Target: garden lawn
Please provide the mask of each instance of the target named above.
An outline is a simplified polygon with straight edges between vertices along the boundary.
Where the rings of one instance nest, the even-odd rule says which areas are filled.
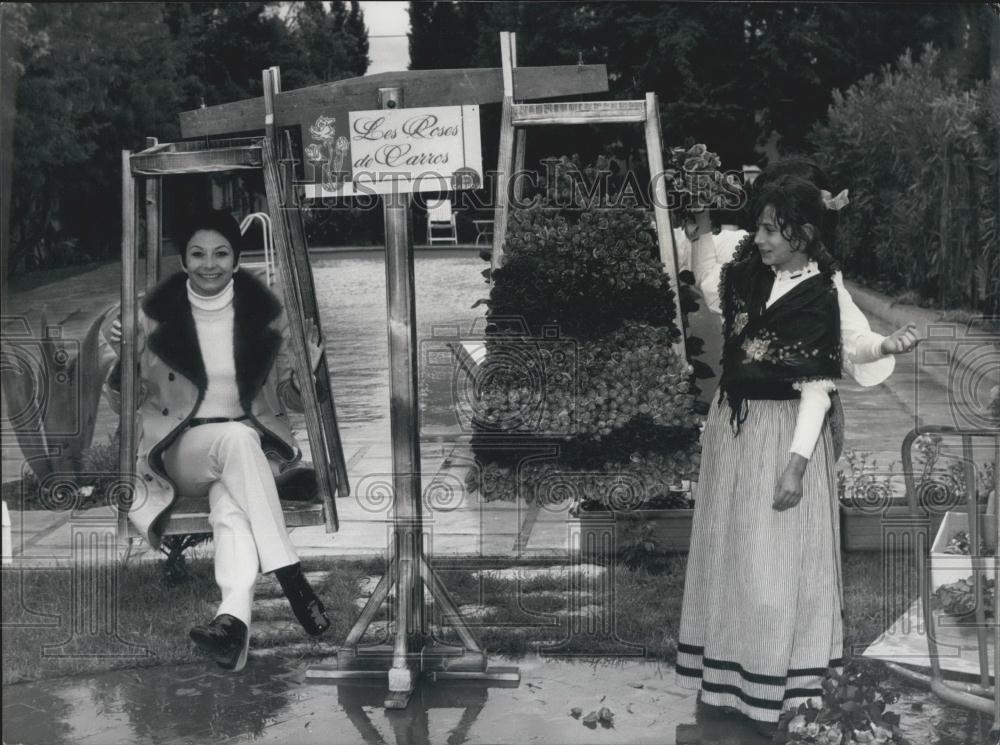
[[[583,657],[645,654],[647,658],[675,661],[686,555],[655,558],[640,568],[619,567],[613,570],[610,609],[603,607],[601,582],[578,583],[572,588],[565,576],[535,576],[521,581],[441,566],[439,574],[479,642],[488,653],[519,656],[534,650]],[[67,570],[3,570],[3,684],[123,668],[203,661],[187,638],[191,626],[211,619],[219,597],[208,558],[189,560],[190,580],[174,586],[163,581],[161,564],[139,563],[118,569],[117,627],[120,638],[150,652],[143,656],[107,656],[109,641],[100,635],[82,639],[75,652],[82,656],[60,657],[42,647],[61,644],[70,637],[72,574]],[[916,598],[912,557],[876,553],[845,554],[846,656],[856,656]],[[332,628],[321,638],[327,649],[317,647],[316,654],[328,653],[328,644],[342,641],[359,614],[360,580],[383,573],[384,561],[313,560],[303,563],[306,571],[331,570],[329,576],[315,587],[331,614]],[[253,638],[251,649],[308,643],[312,641],[292,621],[287,633]],[[255,612],[256,620],[292,618],[287,606],[280,603],[266,613]],[[384,622],[372,624],[365,642],[387,642]],[[281,597],[276,584],[270,581],[259,584],[257,597]],[[439,630],[443,641],[456,639],[449,627]],[[89,618],[93,608],[87,607],[76,618]],[[437,613],[430,614],[432,624],[441,622]],[[472,613],[474,605],[483,609],[481,614]],[[384,608],[376,620],[387,619]]]

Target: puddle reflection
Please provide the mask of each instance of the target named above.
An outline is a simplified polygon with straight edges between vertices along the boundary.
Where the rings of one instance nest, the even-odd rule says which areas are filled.
[[[296,659],[256,659],[239,675],[228,674],[204,664],[127,670],[86,678],[68,678],[4,687],[2,741],[53,745],[150,743],[173,745],[255,742],[288,745],[460,745],[478,743],[678,743],[682,745],[760,745],[766,742],[743,717],[696,704],[694,693],[677,687],[672,667],[655,663],[571,661],[530,657],[511,662],[521,668],[522,682],[516,686],[465,681],[420,682],[405,710],[386,710],[383,705],[387,690],[386,679],[336,683],[305,679],[306,662]],[[907,690],[891,708],[902,715],[904,734],[916,745],[959,745],[986,742],[992,718],[941,704],[928,692]],[[613,714],[612,727],[589,729],[570,712],[578,708],[583,714],[606,706]]]

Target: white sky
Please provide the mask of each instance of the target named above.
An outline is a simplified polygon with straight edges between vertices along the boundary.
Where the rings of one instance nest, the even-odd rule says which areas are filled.
[[[369,55],[371,63],[366,74],[373,74],[381,72],[407,70],[409,63],[409,55],[407,34],[409,30],[408,2],[392,1],[378,1],[370,0],[360,2],[369,34]]]

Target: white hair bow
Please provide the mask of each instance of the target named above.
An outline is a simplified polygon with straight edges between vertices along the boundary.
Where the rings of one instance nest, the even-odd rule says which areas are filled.
[[[834,197],[829,191],[823,190],[820,193],[826,209],[834,211],[838,211],[849,204],[848,194],[848,190],[844,189]]]

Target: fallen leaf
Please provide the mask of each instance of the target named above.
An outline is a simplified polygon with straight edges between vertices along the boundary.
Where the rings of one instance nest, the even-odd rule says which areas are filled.
[[[630,683],[629,685],[634,688],[639,689],[643,689],[645,684],[641,683]]]
[[[578,707],[573,707],[570,712],[570,716],[576,719],[580,718],[582,714],[582,708]]]
[[[599,719],[598,712],[592,711],[583,718],[582,723],[592,729],[596,729]]]

